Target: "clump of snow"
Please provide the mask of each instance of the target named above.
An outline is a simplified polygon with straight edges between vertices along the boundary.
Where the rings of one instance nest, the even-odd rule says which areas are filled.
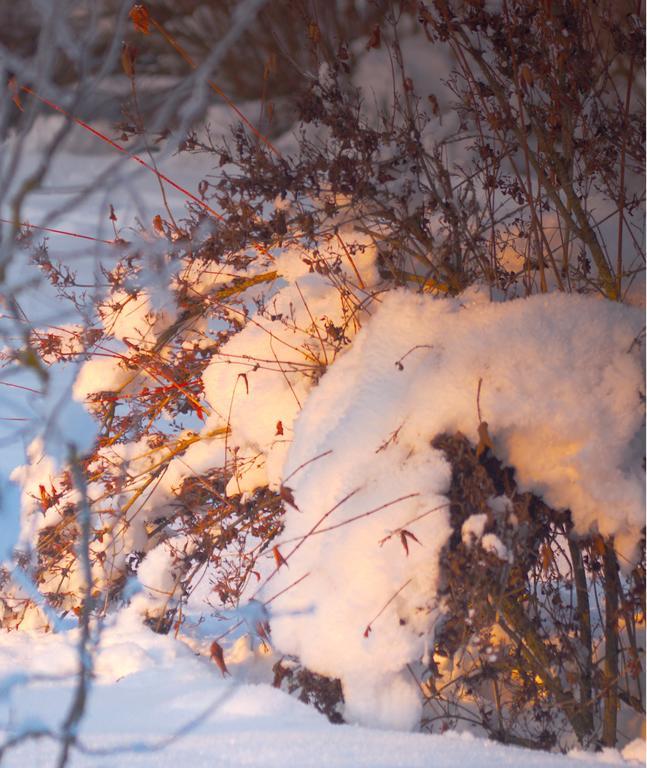
[[[502,496],[490,497],[487,502],[488,506],[495,514],[500,515],[512,511],[513,505],[511,499],[505,495],[500,495]]]
[[[173,571],[174,561],[173,555],[170,548],[163,542],[148,553],[138,567],[138,578],[144,588],[161,598],[168,598],[173,592],[177,584],[176,575]]]
[[[633,740],[623,748],[622,753],[622,757],[627,761],[634,761],[644,765],[645,763],[647,752],[647,745],[644,739],[637,738]]]
[[[365,236],[354,232],[344,232],[342,237],[320,249],[315,271],[312,255],[290,247],[275,258],[275,269],[288,283],[268,301],[264,312],[254,315],[243,330],[222,347],[203,375],[204,390],[212,412],[204,431],[225,427],[230,431],[227,440],[227,460],[233,466],[233,476],[226,490],[230,494],[250,492],[263,485],[278,488],[280,472],[291,437],[293,421],[301,409],[311,388],[321,374],[335,359],[340,339],[351,340],[365,312],[360,309],[366,298],[366,290],[379,279],[375,268],[376,248]]]
[[[111,295],[109,300],[101,305],[98,310],[105,330],[107,334],[121,340],[129,340],[134,343],[140,341],[148,336],[153,336],[155,318],[148,295],[144,291],[134,296],[123,291],[118,291]]]
[[[116,291],[111,297],[98,307],[98,313],[106,335],[120,342],[142,348],[149,348],[153,346],[161,332],[169,326],[175,318],[175,311],[164,308],[154,309],[150,294],[144,291],[134,294],[130,294],[124,291]],[[120,391],[124,393],[130,391],[129,385],[141,376],[141,372],[128,367],[126,356],[116,351],[112,351],[104,346],[99,351],[95,350],[92,357],[81,366],[74,383],[73,392],[75,400],[84,401],[94,393]]]
[[[397,291],[385,296],[379,309],[357,336],[351,349],[339,358],[310,393],[297,420],[281,479],[292,491],[296,507],[288,506],[280,549],[289,562],[270,578],[263,594],[268,598],[285,590],[273,603],[272,635],[278,651],[296,655],[314,672],[342,679],[346,704],[345,717],[362,723],[399,728],[414,728],[421,714],[418,687],[406,666],[422,657],[437,614],[438,556],[450,533],[445,497],[451,473],[443,454],[430,446],[437,434],[462,432],[477,443],[479,420],[487,421],[497,456],[516,469],[521,489],[534,491],[556,508],[571,508],[576,531],[613,535],[621,555],[631,563],[644,519],[640,442],[634,439],[642,427],[642,359],[633,342],[644,322],[637,310],[590,298],[552,294],[499,304],[468,304]],[[249,400],[262,406],[248,426],[248,441],[268,427],[262,423],[272,402]],[[507,560],[500,541],[488,540],[487,547]]]
[[[494,554],[499,560],[512,562],[513,560],[511,554],[507,548],[495,534],[491,533],[486,533],[481,540],[481,545],[485,551]]]
[[[128,370],[118,354],[107,354],[97,356],[83,363],[74,382],[73,395],[76,400],[85,402],[90,395],[102,392],[114,392],[122,389],[126,392],[126,385],[132,381],[136,375],[132,370]]]
[[[471,545],[482,538],[487,520],[487,515],[483,513],[479,514],[474,514],[467,518],[463,524],[461,530],[461,538],[463,543],[467,546]]]
[[[20,536],[17,546],[23,549],[29,547],[36,532],[43,529],[57,520],[58,516],[54,508],[44,509],[42,499],[43,495],[41,489],[43,489],[46,497],[49,494],[56,495],[55,485],[58,469],[52,458],[46,454],[42,438],[36,437],[27,448],[27,464],[15,467],[10,476],[10,480],[18,484],[21,488],[21,497],[20,501],[21,515]]]
[[[126,642],[111,644],[101,648],[96,658],[94,671],[100,682],[104,684],[117,681],[135,673],[153,666],[154,662],[141,646],[134,642]]]

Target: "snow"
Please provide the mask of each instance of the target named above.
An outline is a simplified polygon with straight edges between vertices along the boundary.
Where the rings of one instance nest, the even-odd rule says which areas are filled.
[[[642,764],[645,744],[639,740],[627,746],[624,757],[612,749],[598,755],[580,752],[565,756],[533,752],[474,738],[468,734],[425,735],[373,730],[357,726],[334,726],[314,710],[277,689],[255,682],[249,651],[238,660],[227,658],[233,678],[223,679],[214,664],[171,638],[154,634],[125,615],[120,621],[104,629],[87,715],[81,724],[80,739],[85,748],[104,751],[96,756],[73,751],[72,768],[112,768],[116,766],[165,768],[182,764],[196,768],[211,768],[214,764],[228,768],[285,768],[286,764],[307,768],[496,768],[523,765],[527,768],[594,768],[601,765],[624,766]],[[72,694],[76,630],[61,634],[5,633],[0,637],[0,722],[6,733],[19,733],[31,726],[54,727],[62,721]],[[54,742],[45,739],[26,743],[4,755],[3,764],[9,768],[52,768],[57,751]],[[35,677],[29,684],[25,679],[29,673]]]
[[[487,522],[487,515],[484,513],[481,513],[472,515],[466,519],[461,528],[461,538],[464,544],[469,546],[477,540],[482,538],[485,526]]]
[[[14,468],[9,479],[21,486],[21,539],[18,545],[25,547],[31,540],[35,532],[47,526],[52,524],[55,510],[44,511],[41,506],[41,499],[40,487],[45,488],[46,493],[52,493],[58,469],[54,461],[45,452],[43,440],[37,436],[27,448],[27,457],[30,463]]]
[[[429,445],[438,434],[461,432],[478,443],[479,410],[488,425],[497,456],[516,469],[521,489],[534,491],[556,508],[570,508],[577,532],[614,535],[620,553],[631,563],[637,555],[644,514],[641,447],[634,442],[642,427],[642,356],[629,351],[643,324],[642,312],[590,298],[554,294],[503,303],[464,302],[396,291],[386,295],[349,350],[331,366],[308,397],[294,425],[294,435],[283,470],[283,482],[291,488],[296,507],[288,505],[279,549],[290,565],[272,573],[263,597],[287,590],[272,604],[272,638],[279,651],[297,656],[313,671],[343,680],[346,719],[366,725],[413,729],[422,713],[418,685],[406,666],[422,658],[438,612],[438,555],[450,535],[446,497],[451,471],[442,453]],[[504,561],[511,557],[504,543],[491,533],[483,537],[482,546]]]
[[[461,431],[477,443],[479,422],[486,421],[498,456],[515,467],[521,487],[542,495],[551,506],[571,509],[577,531],[614,535],[624,563],[633,562],[644,516],[640,398],[645,381],[639,351],[632,343],[645,323],[641,311],[588,297],[549,295],[497,305],[477,288],[452,301],[395,291],[366,306],[366,295],[378,282],[373,245],[363,234],[343,228],[340,235],[354,251],[353,265],[335,240],[321,251],[324,264],[339,260],[351,295],[341,294],[336,281],[304,260],[310,255],[292,247],[275,254],[271,266],[282,279],[264,311],[254,314],[203,374],[210,414],[198,439],[173,461],[120,543],[106,535],[104,547],[120,568],[127,553],[145,547],[145,522],[164,513],[185,476],[227,464],[235,471],[227,492],[246,494],[266,484],[291,488],[297,508],[287,505],[286,526],[278,545],[289,566],[275,571],[273,559],[264,564],[264,590],[253,584],[239,613],[251,628],[266,612],[259,600],[281,595],[268,606],[276,652],[297,655],[310,669],[343,680],[347,726],[333,726],[316,712],[268,685],[272,660],[240,636],[224,651],[233,679],[224,680],[207,655],[217,625],[197,588],[188,606],[201,623],[193,637],[160,637],[141,626],[142,614],[165,603],[176,586],[172,554],[164,543],[148,551],[129,590],[131,605],[109,620],[98,647],[89,713],[80,730],[85,744],[102,750],[132,745],[124,754],[74,755],[72,766],[241,766],[453,767],[518,766],[567,768],[644,762],[645,742],[635,739],[620,753],[538,754],[461,734],[427,735],[406,733],[418,724],[422,701],[406,665],[424,658],[437,615],[438,556],[449,535],[446,494],[450,478],[449,464],[429,443],[438,433]],[[9,735],[32,726],[60,724],[70,700],[77,663],[75,629],[47,634],[26,631],[0,634],[0,723]],[[66,214],[66,228],[112,237],[106,214],[109,195],[113,195],[124,235],[138,214],[147,223],[160,208],[157,180],[121,170],[113,186],[100,179],[113,163],[109,156],[78,162],[75,135],[91,153],[86,134],[75,131],[65,152],[54,161],[52,176],[84,187],[96,176],[96,194]],[[102,304],[99,320],[112,338],[110,349],[97,351],[80,368],[72,393],[82,403],[92,393],[129,386],[134,375],[118,364],[124,342],[151,342],[175,317],[176,308],[150,290],[117,295]],[[5,463],[21,487],[21,547],[55,519],[56,509],[42,510],[40,484],[49,494],[70,440],[89,441],[95,434],[77,414],[64,418],[50,395],[35,412],[59,416],[60,430],[28,443],[27,464],[17,469],[14,448]],[[56,752],[52,741],[42,740],[11,750],[3,759],[8,766],[51,766]],[[506,560],[511,556],[504,542],[486,530],[487,514],[471,516],[463,526],[462,537]],[[143,471],[157,460],[147,444],[105,449],[125,474]],[[164,172],[194,190],[205,169],[203,159],[160,157]],[[375,52],[361,64],[377,103],[389,102],[386,54]],[[235,276],[194,262],[182,275],[198,293],[206,293]],[[59,118],[38,119],[27,147],[29,165],[61,122]],[[34,291],[25,307],[43,328],[59,309],[51,297]],[[108,258],[105,248],[81,252],[53,238],[52,249],[96,265]],[[26,212],[39,221],[66,196],[57,193],[55,201],[31,201]],[[324,336],[328,322],[343,329],[349,343],[339,347]],[[3,520],[2,557],[18,537]],[[37,610],[22,626],[45,626],[47,620]],[[69,352],[81,351],[71,323]],[[494,512],[509,503],[501,496],[488,504]],[[198,718],[180,739],[164,741]],[[228,439],[213,437],[225,427]],[[100,497],[100,482],[89,491]]]
[[[211,414],[197,440],[174,460],[119,541],[105,535],[106,568],[122,567],[126,553],[150,547],[137,575],[143,589],[130,606],[140,616],[156,616],[174,596],[178,580],[171,548],[146,542],[146,523],[171,508],[174,491],[189,473],[229,464],[234,470],[227,493],[247,493],[262,485],[290,488],[296,505],[286,504],[285,528],[277,546],[290,567],[275,568],[273,558],[260,567],[265,576],[259,597],[271,602],[272,640],[277,652],[297,656],[308,669],[343,681],[345,720],[364,725],[405,731],[418,727],[423,702],[410,666],[424,657],[442,607],[438,595],[439,555],[450,534],[448,511],[449,463],[430,443],[438,434],[461,432],[478,443],[480,422],[485,422],[497,456],[516,469],[520,487],[542,495],[551,506],[571,509],[577,532],[613,535],[625,564],[635,561],[644,508],[640,450],[642,359],[633,342],[642,327],[642,312],[593,298],[550,294],[496,304],[475,290],[461,299],[439,299],[400,290],[383,295],[370,312],[360,313],[362,328],[349,325],[345,297],[328,275],[310,272],[296,253],[286,253],[276,260],[286,285],[222,349],[202,375]],[[124,296],[103,318],[113,334],[124,339],[156,321],[146,295],[134,300]],[[36,443],[31,466],[13,472],[22,482],[25,521],[40,516],[38,490],[45,470],[51,484],[52,469]],[[143,445],[106,448],[133,478],[160,459],[143,441]],[[511,561],[509,548],[479,520],[467,520],[462,533],[502,560]],[[347,329],[349,344],[338,349],[318,331],[328,320]],[[372,280],[373,256],[368,248],[363,262],[358,259],[361,282]],[[78,381],[95,380],[98,359],[85,364]],[[488,502],[494,512],[510,502],[501,496]],[[257,582],[252,582],[246,599],[259,596]],[[78,576],[72,567],[67,577],[71,588]],[[227,434],[225,440],[211,440],[217,430]],[[194,598],[190,609],[200,615]]]
[[[495,555],[498,559],[512,563],[513,559],[511,554],[507,548],[495,534],[489,533],[483,536],[481,540],[481,545],[485,551],[489,552]]]
[[[325,327],[330,324],[342,329],[348,340],[354,336],[354,325],[364,313],[353,311],[360,300],[339,289],[339,277],[311,272],[302,249],[288,248],[275,258],[275,270],[289,283],[273,295],[265,312],[257,315],[219,351],[203,375],[205,394],[213,413],[204,431],[227,426],[230,431],[227,441],[228,461],[232,461],[234,473],[227,490],[229,494],[250,492],[264,485],[277,488],[293,422],[320,372],[335,360],[335,346],[327,337]],[[352,231],[342,232],[345,249],[331,244],[321,250],[320,259],[325,266],[341,259],[342,275],[354,281],[356,269],[365,288],[376,283],[375,248],[362,234]],[[349,262],[345,248],[355,252],[352,266]]]

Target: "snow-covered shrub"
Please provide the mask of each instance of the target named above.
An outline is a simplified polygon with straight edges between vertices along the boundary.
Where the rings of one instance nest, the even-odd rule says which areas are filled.
[[[81,364],[73,392],[100,425],[94,450],[73,465],[56,469],[37,441],[13,478],[23,486],[21,562],[56,614],[106,613],[128,603],[153,630],[203,638],[223,671],[222,642],[241,627],[291,660],[277,666],[277,681],[314,697],[328,716],[388,727],[440,729],[468,723],[499,739],[543,747],[615,745],[618,710],[642,712],[644,595],[642,313],[624,303],[641,277],[640,198],[633,193],[643,150],[634,90],[641,32],[633,16],[619,18],[611,5],[511,3],[489,10],[481,3],[441,3],[389,12],[367,40],[329,50],[311,24],[306,30],[318,64],[295,99],[299,117],[294,134],[274,143],[246,121],[219,144],[204,130],[189,132],[180,147],[205,157],[205,172],[181,220],[163,200],[149,229],[123,231],[113,210],[116,258],[101,274],[108,291],[89,296],[75,278],[36,247],[33,260],[71,303],[93,319],[90,327],[33,329],[27,348],[45,365],[74,360]],[[411,70],[410,49],[427,64],[440,49],[454,55],[453,106]],[[51,623],[39,602],[6,579],[5,627]],[[157,174],[137,105],[137,54],[129,43],[121,60],[134,94],[123,138],[142,139]],[[87,498],[91,512],[90,592],[78,558],[79,509]],[[378,72],[395,72],[376,109],[352,77],[366,74],[373,61]],[[150,33],[147,11],[138,5],[132,15],[137,33]],[[611,33],[604,51],[594,36],[607,22]],[[615,62],[628,63],[629,75],[616,73]],[[87,495],[73,478],[82,470]]]
[[[325,375],[302,409],[284,469],[296,505],[287,511],[279,545],[291,568],[278,568],[267,595],[280,592],[306,573],[307,577],[276,599],[272,635],[278,649],[300,658],[311,670],[343,680],[346,716],[373,724],[415,728],[425,699],[428,724],[476,720],[494,737],[551,747],[568,727],[555,715],[560,708],[576,721],[575,734],[585,744],[597,738],[599,692],[609,684],[599,643],[606,641],[604,625],[592,606],[584,612],[580,590],[586,584],[596,593],[615,583],[626,627],[641,623],[640,586],[644,571],[642,447],[633,440],[641,432],[642,353],[632,343],[642,324],[641,312],[597,299],[551,295],[495,304],[479,296],[448,301],[400,292],[389,293],[346,355]],[[516,685],[516,698],[508,699],[512,669],[538,686],[534,701],[525,686]],[[642,649],[627,630],[619,649],[628,664]],[[484,678],[501,687],[500,694],[476,693]],[[632,674],[625,693],[640,699],[639,680]],[[572,675],[580,665],[589,688]],[[615,559],[601,568],[601,549]],[[441,436],[463,433],[458,445]],[[572,710],[590,718],[582,726]],[[515,470],[501,470],[498,459]]]

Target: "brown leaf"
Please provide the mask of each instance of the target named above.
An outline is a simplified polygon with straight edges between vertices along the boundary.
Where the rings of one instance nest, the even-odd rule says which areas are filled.
[[[321,38],[320,28],[314,21],[309,23],[308,28],[308,37],[313,44],[317,45]]]
[[[204,422],[206,418],[203,408],[201,407],[199,403],[190,400],[189,403],[193,409],[196,415],[200,420]]]
[[[534,83],[534,77],[532,72],[530,68],[526,63],[520,67],[519,73],[523,82],[529,87],[533,87]]]
[[[249,393],[249,385],[247,376],[245,373],[241,373],[237,375],[239,376],[237,377],[242,378],[245,384],[246,392],[247,396]]]
[[[381,32],[380,28],[377,23],[373,28],[370,35],[369,39],[366,45],[366,50],[369,50],[373,48],[379,48],[381,44]]]
[[[438,116],[440,111],[439,104],[437,98],[434,94],[429,94],[427,98],[431,106],[433,115]]]
[[[156,233],[162,237],[166,237],[166,233],[163,224],[163,220],[159,214],[153,218],[153,227]]]
[[[363,634],[364,638],[368,638],[370,633],[372,630],[371,626],[369,625],[368,624]]]
[[[476,455],[479,459],[488,449],[494,454],[494,446],[488,432],[488,422],[482,421],[478,428],[479,441],[476,450]]]
[[[592,548],[594,553],[601,557],[605,556],[606,549],[604,540],[602,536],[598,535],[593,538],[592,544]]]
[[[280,552],[278,546],[274,546],[272,550],[274,557],[277,569],[284,565],[289,568],[287,561]]]
[[[45,511],[48,509],[51,504],[51,498],[43,484],[39,484],[39,491],[42,509]]]
[[[149,15],[147,9],[141,4],[136,4],[130,11],[129,16],[134,24],[135,30],[144,34],[147,35],[150,33],[149,23],[150,25]]]
[[[268,81],[271,75],[276,72],[277,68],[277,58],[275,53],[271,53],[265,63],[264,67],[263,76],[263,80]]]
[[[109,220],[116,222],[117,218],[113,205],[111,203],[110,208]]]
[[[264,639],[268,640],[271,633],[270,625],[268,621],[258,621],[256,625],[256,631],[259,636]]]
[[[225,662],[223,649],[219,643],[214,640],[210,647],[210,653],[211,657],[221,671],[223,677],[230,674]]]
[[[408,537],[417,543],[422,546],[421,543],[414,534],[407,530],[403,529],[400,533],[400,539],[403,546],[405,550],[407,557],[409,554]]]
[[[20,97],[20,89],[15,78],[16,77],[11,76],[8,81],[8,87],[12,96],[12,100],[17,107],[22,111],[24,111]]]
[[[282,436],[284,435],[284,431],[283,427],[282,422],[283,421],[279,420],[276,425],[276,429],[275,436]]]
[[[551,548],[547,544],[543,544],[541,550],[541,554],[542,568],[544,575],[547,575],[554,560],[553,554]]]
[[[135,63],[137,55],[137,50],[126,43],[122,43],[122,47],[121,62],[123,70],[128,77],[133,78],[135,74]]]
[[[288,504],[294,508],[298,511],[300,511],[298,507],[295,502],[293,494],[292,489],[287,486],[281,485],[279,494],[281,499]]]

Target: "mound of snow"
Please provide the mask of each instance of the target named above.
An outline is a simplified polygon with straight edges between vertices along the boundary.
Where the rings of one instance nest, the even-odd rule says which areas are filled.
[[[313,671],[343,680],[347,718],[366,724],[407,729],[415,726],[421,714],[418,687],[406,666],[423,658],[437,614],[438,555],[450,532],[446,507],[450,468],[442,453],[429,446],[435,435],[460,431],[477,443],[479,420],[487,421],[497,456],[516,469],[521,489],[537,492],[554,508],[570,508],[577,531],[613,535],[625,560],[632,560],[644,518],[641,429],[642,356],[634,341],[644,322],[639,311],[592,298],[553,294],[499,304],[442,300],[400,291],[386,295],[381,306],[356,337],[351,349],[334,363],[312,391],[294,425],[294,436],[282,474],[298,508],[288,508],[280,551],[290,564],[269,578],[265,599],[286,590],[273,601],[272,635],[279,652],[297,655]]]

